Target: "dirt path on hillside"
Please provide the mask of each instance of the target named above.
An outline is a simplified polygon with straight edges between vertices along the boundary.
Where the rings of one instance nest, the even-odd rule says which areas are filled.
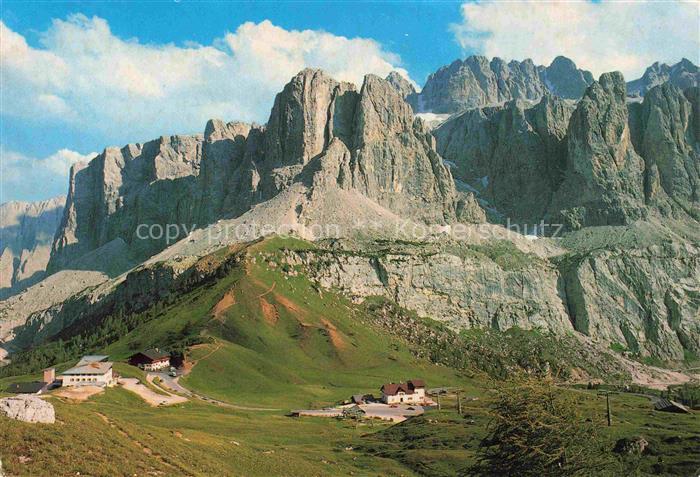
[[[163,472],[159,475],[169,475],[169,472],[175,472],[182,473],[185,475],[191,476],[194,474],[187,472],[179,466],[174,465],[157,453],[154,453],[153,450],[130,434],[115,421],[111,419],[103,413],[95,411],[95,413],[105,424],[114,429],[122,436],[128,440],[146,454],[155,458],[168,472]]]
[[[275,289],[276,283],[277,282],[273,282],[272,286],[264,292],[262,294],[258,295],[258,298],[261,298],[270,293]],[[263,286],[262,282],[255,280],[256,284]]]
[[[188,401],[185,397],[169,393],[166,395],[159,394],[142,384],[135,378],[120,378],[119,383],[126,389],[136,394],[149,404],[152,406],[165,406],[177,404]]]

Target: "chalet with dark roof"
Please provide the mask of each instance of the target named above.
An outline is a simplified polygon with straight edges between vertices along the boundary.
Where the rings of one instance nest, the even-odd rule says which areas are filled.
[[[170,354],[157,348],[155,348],[136,353],[130,357],[129,364],[136,366],[146,371],[156,371],[168,368],[170,365]]]
[[[416,403],[421,403],[425,401],[425,381],[418,379],[410,380],[405,383],[390,383],[384,384],[381,388],[382,396],[381,401],[387,404]]]

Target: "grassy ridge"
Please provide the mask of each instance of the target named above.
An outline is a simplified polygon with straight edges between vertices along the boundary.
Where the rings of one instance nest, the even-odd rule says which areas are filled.
[[[288,276],[270,267],[265,258],[272,248],[270,243],[264,242],[249,251],[256,260],[250,262],[240,278],[233,282],[227,291],[233,304],[208,322],[207,329],[218,342],[193,355],[194,360],[205,356],[182,382],[213,397],[235,401],[254,401],[269,405],[301,406],[327,404],[360,392],[377,392],[385,381],[423,377],[436,386],[464,382],[466,378],[461,373],[414,358],[410,350],[401,342],[366,325],[366,310],[333,293],[318,291],[304,276]],[[223,376],[235,376],[235,379],[219,379]]]

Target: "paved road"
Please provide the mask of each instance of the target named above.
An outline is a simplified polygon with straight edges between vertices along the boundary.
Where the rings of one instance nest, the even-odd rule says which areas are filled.
[[[186,396],[192,396],[193,393],[179,384],[179,379],[182,375],[179,371],[177,376],[175,377],[170,376],[170,374],[166,372],[150,372],[149,375],[160,378],[160,379],[164,386],[178,393],[182,394]]]

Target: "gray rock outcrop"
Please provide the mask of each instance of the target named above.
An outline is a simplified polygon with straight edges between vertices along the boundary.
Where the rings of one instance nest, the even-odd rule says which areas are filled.
[[[336,81],[319,70],[306,69],[294,77],[277,96],[266,127],[210,120],[203,136],[173,136],[120,148],[108,148],[87,165],[76,165],[72,170],[66,209],[54,243],[49,269],[53,272],[73,265],[82,257],[104,247],[115,250],[114,241],[127,245],[127,263],[138,263],[181,238],[195,227],[201,227],[223,218],[235,218],[263,203],[283,195],[300,222],[304,221],[303,215],[331,197],[330,191],[348,191],[361,195],[389,213],[408,219],[436,223],[458,220],[481,221],[484,214],[471,196],[457,192],[451,174],[435,151],[434,139],[391,83],[373,75],[366,76],[360,92],[351,84]],[[323,221],[347,226],[352,217],[338,213],[344,205],[338,203],[324,208]],[[163,234],[155,238],[148,233],[150,225]],[[94,264],[91,269],[105,269],[105,264]],[[168,224],[176,235],[166,236]],[[110,270],[111,275],[125,270]]]
[[[555,58],[549,67],[537,66],[530,60],[506,62],[496,57],[490,61],[484,56],[470,56],[463,61],[457,60],[448,66],[443,67],[431,74],[421,92],[406,97],[416,112],[431,112],[441,114],[447,113],[451,114],[460,112],[466,109],[501,103],[514,99],[537,101],[547,92],[567,99],[577,99],[582,96],[587,86],[593,82],[593,77],[589,72],[578,69],[572,61],[562,56]]]
[[[698,109],[700,88],[690,88],[684,93],[670,82],[666,82],[649,90],[645,96],[643,102],[630,104],[630,123],[633,142],[636,150],[644,158],[646,171],[645,190],[647,201],[665,209],[671,214],[673,207],[679,207],[697,220],[700,220],[700,117]],[[666,199],[670,200],[672,204],[666,204]]]
[[[46,423],[51,424],[55,423],[55,413],[53,405],[35,396],[27,395],[18,395],[20,396],[10,397],[0,399],[0,412],[12,419],[33,423]]]
[[[438,152],[453,165],[452,174],[461,182],[474,189],[482,199],[513,222],[535,224],[543,218],[554,192],[559,186],[566,168],[566,135],[569,119],[574,109],[571,103],[546,94],[535,107],[520,100],[513,100],[502,106],[472,109],[451,118],[433,132],[437,140]]]
[[[458,244],[450,246],[426,243],[408,247],[398,247],[394,250],[373,251],[371,245],[365,245],[362,251],[350,249],[290,252],[286,258],[291,266],[303,265],[306,275],[324,288],[339,290],[357,301],[372,296],[386,296],[402,306],[423,316],[447,323],[456,329],[483,328],[507,329],[517,325],[525,330],[538,327],[562,333],[572,329],[568,316],[557,287],[558,274],[555,267],[533,255],[528,256],[512,246],[494,242],[493,247],[505,246],[514,254],[528,258],[528,265],[521,267],[502,266],[487,256],[493,245],[477,246]]]
[[[561,284],[566,294],[568,311],[576,331],[609,343],[620,343],[630,352],[679,360],[683,359],[685,350],[696,354],[700,349],[700,300],[700,250],[696,235],[696,243],[665,239],[657,243],[639,246],[629,244],[604,250],[590,250],[583,253],[573,253],[558,260],[561,277]],[[597,233],[619,236],[628,229],[607,229]]]
[[[203,136],[166,136],[143,144],[131,144],[121,148],[107,148],[88,164],[77,163],[71,170],[68,196],[63,217],[53,244],[48,270],[52,272],[62,269],[90,252],[119,239],[128,244],[135,260],[146,258],[167,244],[165,236],[144,241],[137,238],[139,224],[193,224],[197,211],[195,199],[198,192],[195,188],[196,178],[199,173]],[[105,263],[96,263],[93,269],[101,269]],[[114,270],[114,274],[125,270]]]
[[[568,99],[577,99],[582,97],[587,88],[594,80],[593,76],[589,71],[578,69],[573,61],[563,56],[557,56],[548,67],[541,69],[541,73],[540,77],[549,92],[554,95]]]
[[[670,66],[664,63],[655,62],[654,64],[647,68],[642,77],[627,84],[627,93],[631,96],[643,96],[654,87],[668,82],[682,90],[700,85],[700,73],[697,66],[684,57],[680,62]]]
[[[18,292],[37,282],[45,276],[44,272],[49,260],[51,245],[61,219],[65,200],[64,195],[43,201],[33,202],[10,202],[0,205],[0,300]]]
[[[630,136],[624,79],[620,73],[605,73],[589,87],[570,118],[567,134],[567,161],[564,179],[555,194],[549,207],[549,215],[553,221],[564,224],[573,229],[594,225],[622,225],[645,217],[644,200],[644,160],[635,152]]]
[[[331,247],[314,250],[287,252],[287,263],[293,267],[303,266],[303,273],[324,288],[341,291],[357,302],[375,296],[384,296],[419,315],[444,322],[454,329],[488,328],[504,330],[515,326],[525,329],[541,328],[559,334],[578,332],[605,346],[621,345],[629,352],[643,356],[654,356],[667,360],[682,360],[686,352],[700,353],[700,243],[698,234],[688,240],[649,224],[641,226],[592,228],[570,235],[564,243],[567,247],[546,256],[520,250],[518,241],[494,240],[476,244],[443,242],[382,245],[362,244],[362,249],[337,242]]]
[[[666,217],[699,217],[698,192],[700,161],[700,142],[698,88],[690,88],[683,93],[669,82],[651,89],[641,103],[626,103],[625,98],[625,83],[620,73],[608,73],[592,84],[577,104],[546,95],[534,107],[522,101],[511,101],[502,106],[472,109],[451,118],[433,131],[437,141],[437,150],[453,167],[454,177],[476,192],[479,198],[494,212],[497,220],[534,224],[543,219],[548,223],[562,223],[570,229],[599,225],[623,225],[655,214]]]

